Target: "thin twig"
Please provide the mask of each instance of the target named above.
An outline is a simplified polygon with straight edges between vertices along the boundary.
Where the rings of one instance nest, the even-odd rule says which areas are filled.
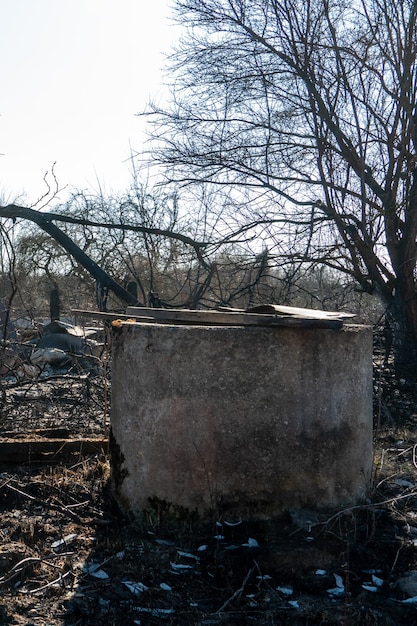
[[[412,492],[390,498],[386,500],[379,502],[362,505],[358,505],[350,507],[338,512],[321,524],[325,526],[336,519],[344,515],[355,511],[376,509],[379,507],[394,503],[401,500],[417,496],[417,491],[412,491]]]
[[[39,498],[33,496],[9,484],[3,485],[3,486],[34,502],[35,502],[53,510],[59,511],[67,515],[73,520],[81,524],[83,521],[79,516],[67,507],[55,501],[46,501]]]
[[[35,386],[38,382],[39,384],[53,382],[60,380],[69,381],[74,381],[80,383],[85,382],[88,378],[88,374],[82,375],[58,374],[52,374],[47,376],[41,377],[38,376],[33,378],[24,378],[15,382],[4,383],[3,387],[7,390],[18,388],[28,385]],[[97,358],[91,355],[92,359]],[[89,359],[90,355],[87,355]]]
[[[61,554],[52,554],[46,557],[27,557],[23,559],[17,563],[4,575],[0,579],[0,586],[5,585],[12,581],[15,577],[21,574],[24,570],[33,565],[40,563],[50,566],[56,569],[59,569],[59,566],[53,564],[48,562],[50,560],[74,554],[75,553],[69,553],[65,554],[59,553]]]
[[[216,614],[218,614],[224,611],[224,610],[234,599],[242,594],[247,583],[253,573],[257,568],[257,565],[254,565],[248,572],[240,588],[234,592],[234,593],[216,612]]]
[[[28,557],[15,564],[9,571],[9,572],[0,578],[0,585],[4,585],[10,582],[18,575],[28,567],[35,564],[39,563],[43,560],[38,557]]]
[[[67,578],[71,576],[75,577],[74,573],[70,570],[65,573],[66,574],[61,575],[56,579],[42,586],[32,590],[20,590],[20,592],[28,595],[32,595],[40,592],[54,585],[61,583]]]
[[[416,453],[417,445],[416,443],[413,447],[412,456],[412,460],[414,467],[416,467],[417,469]]]

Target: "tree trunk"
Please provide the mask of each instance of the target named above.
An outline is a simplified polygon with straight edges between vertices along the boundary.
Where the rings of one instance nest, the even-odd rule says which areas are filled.
[[[416,382],[417,376],[417,336],[416,332],[417,324],[417,297],[415,294],[413,298],[407,298],[403,290],[398,289],[388,306],[386,312],[387,320],[392,333],[394,364],[395,374],[398,379],[402,379],[408,382]]]

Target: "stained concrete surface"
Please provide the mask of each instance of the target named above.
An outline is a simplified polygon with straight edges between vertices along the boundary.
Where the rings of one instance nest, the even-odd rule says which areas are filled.
[[[213,510],[228,516],[269,517],[290,509],[347,505],[365,499],[369,487],[372,464],[372,333],[370,327],[346,325],[340,330],[250,326],[244,327],[147,324],[122,324],[114,333],[112,380],[111,455],[113,492],[121,507],[136,516],[156,506],[195,511],[203,515]]]

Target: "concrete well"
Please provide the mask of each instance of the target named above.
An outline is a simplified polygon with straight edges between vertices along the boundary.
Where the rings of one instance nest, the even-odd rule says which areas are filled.
[[[290,509],[348,505],[360,501],[366,496],[370,481],[372,461],[372,333],[369,327],[345,324],[340,330],[308,328],[176,325],[152,323],[128,323],[114,330],[112,386],[111,447],[112,492],[124,510],[137,517],[157,503],[205,514],[213,510],[254,519],[272,517]]]

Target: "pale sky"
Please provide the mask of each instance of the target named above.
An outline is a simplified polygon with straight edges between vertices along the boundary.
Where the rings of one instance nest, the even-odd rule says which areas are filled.
[[[151,97],[160,101],[165,97],[162,69],[166,55],[179,36],[179,31],[172,23],[171,0],[0,0],[0,154],[0,193],[10,201],[20,194],[26,194],[26,205],[33,204],[45,189],[43,177],[56,161],[55,171],[60,185],[86,189],[97,189],[97,180],[109,191],[123,190],[128,186],[130,178],[128,162],[131,147],[140,152],[144,139],[144,121],[134,115],[142,111]]]

